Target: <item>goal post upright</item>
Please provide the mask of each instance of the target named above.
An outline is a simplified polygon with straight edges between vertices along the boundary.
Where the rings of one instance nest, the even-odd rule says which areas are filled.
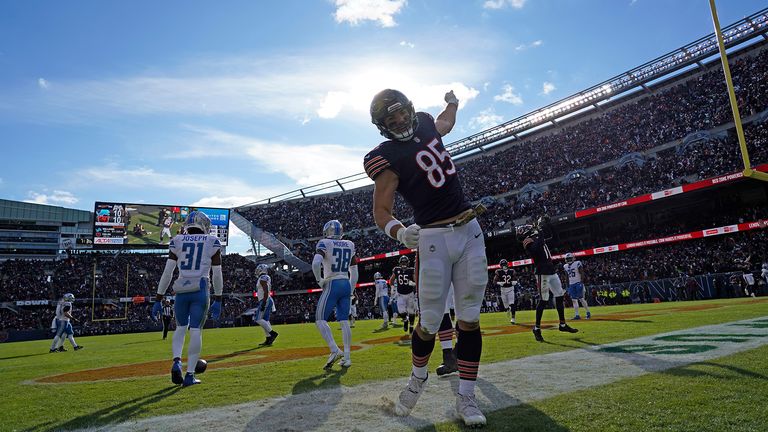
[[[735,93],[730,70],[726,53],[724,41],[716,9],[715,0],[709,0],[710,8],[724,74],[731,107],[744,167],[743,174],[744,176],[764,181],[768,181],[768,174],[758,171],[752,169],[748,152],[737,100]]]

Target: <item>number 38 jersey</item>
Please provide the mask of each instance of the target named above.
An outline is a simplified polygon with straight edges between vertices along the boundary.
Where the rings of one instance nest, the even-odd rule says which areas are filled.
[[[434,119],[429,113],[417,112],[418,126],[412,139],[407,141],[385,141],[367,154],[364,159],[364,167],[367,174],[373,180],[386,169],[392,170],[399,178],[397,190],[413,209],[416,224],[425,225],[457,215],[471,207],[465,197],[458,176],[456,167],[445,149],[440,135],[435,126]]]
[[[323,256],[323,278],[334,279],[349,278],[349,266],[356,265],[355,246],[353,242],[348,240],[332,239],[323,239],[318,242],[316,249],[316,253]]]
[[[169,250],[177,256],[178,277],[173,284],[173,288],[176,293],[193,292],[210,286],[209,276],[212,265],[212,258],[221,248],[221,243],[215,235],[192,234],[190,235],[176,235],[169,244]]]

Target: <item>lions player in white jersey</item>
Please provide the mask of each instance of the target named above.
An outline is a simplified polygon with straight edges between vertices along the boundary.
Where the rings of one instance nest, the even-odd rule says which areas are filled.
[[[584,296],[585,289],[583,284],[585,277],[582,262],[574,259],[573,253],[566,253],[565,258],[566,263],[562,266],[568,277],[569,282],[568,293],[572,300],[575,314],[572,320],[580,320],[581,318],[579,312],[579,304],[580,302],[585,309],[586,313],[586,319],[590,319],[591,315],[588,304]]]
[[[768,288],[768,263],[763,263],[762,266],[761,276],[764,280],[766,285],[766,288]]]
[[[274,301],[271,295],[271,278],[268,273],[269,266],[266,264],[258,264],[256,271],[258,276],[256,293],[258,301],[254,316],[254,320],[264,331],[266,338],[264,342],[259,346],[271,346],[279,334],[271,328],[270,315],[275,310]]]
[[[323,290],[316,309],[316,325],[331,351],[330,355],[324,369],[329,370],[337,360],[342,357],[342,353],[335,341],[327,321],[334,310],[341,325],[344,349],[341,364],[342,368],[351,366],[350,354],[351,346],[351,330],[349,321],[350,301],[352,290],[358,279],[357,259],[354,242],[342,239],[342,224],[337,220],[331,220],[324,225],[323,230],[324,238],[318,242],[312,265],[314,275],[319,285]]]
[[[77,344],[73,335],[74,334],[71,322],[74,319],[72,315],[72,305],[75,300],[75,296],[70,293],[66,293],[63,297],[57,304],[55,321],[56,329],[56,334],[54,338],[49,353],[67,351],[63,346],[65,339],[69,340],[76,352],[84,347]]]
[[[376,272],[374,275],[375,299],[375,305],[378,305],[381,310],[383,318],[382,329],[387,329],[388,327],[389,317],[387,307],[389,304],[390,299],[389,294],[389,286],[386,280],[380,272]]]
[[[174,236],[169,243],[169,255],[162,275],[158,285],[156,301],[152,311],[152,318],[156,320],[162,306],[162,301],[172,279],[174,271],[178,266],[179,274],[172,287],[176,294],[174,307],[177,325],[172,340],[173,364],[171,370],[171,379],[174,384],[180,384],[185,387],[201,383],[194,374],[197,363],[200,357],[202,342],[201,330],[204,325],[209,309],[210,285],[214,288],[214,301],[210,308],[211,316],[215,319],[219,318],[221,311],[223,284],[223,278],[221,266],[221,243],[217,237],[210,234],[211,220],[201,211],[191,211],[184,224],[186,234]],[[181,357],[188,328],[191,335],[187,353],[187,373],[183,377]],[[211,271],[213,275],[211,284]]]

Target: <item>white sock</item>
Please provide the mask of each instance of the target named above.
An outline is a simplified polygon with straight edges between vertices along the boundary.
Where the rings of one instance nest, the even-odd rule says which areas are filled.
[[[262,319],[261,319],[256,322],[263,328],[266,336],[269,336],[272,329],[270,323]]]
[[[74,339],[73,335],[68,335],[67,339],[69,340],[73,347],[77,347],[78,346]]]
[[[575,316],[578,316],[579,314],[579,305],[578,300],[572,300],[574,309]]]
[[[586,312],[586,313],[590,313],[589,307],[587,301],[585,299],[581,299],[580,301],[583,307],[585,308]]]
[[[181,358],[184,345],[187,328],[189,326],[183,326],[177,325],[172,338],[172,352],[174,358]]]
[[[349,321],[344,320],[340,322],[342,331],[343,342],[344,346],[344,358],[348,360],[350,358],[351,344],[351,338],[352,338],[350,325]]]
[[[190,338],[190,342],[188,348],[188,356],[187,373],[194,373],[197,362],[200,357],[202,343],[201,328],[189,328]]]
[[[340,350],[332,336],[332,332],[329,325],[328,325],[327,321],[323,320],[316,321],[316,325],[320,332],[323,338],[332,352],[336,352],[340,351]]]
[[[51,349],[57,349],[58,344],[59,340],[60,339],[58,335],[54,337],[51,347]]]
[[[459,383],[459,387],[458,394],[465,396],[474,396],[474,393],[476,381],[472,380],[468,380],[460,379]]]

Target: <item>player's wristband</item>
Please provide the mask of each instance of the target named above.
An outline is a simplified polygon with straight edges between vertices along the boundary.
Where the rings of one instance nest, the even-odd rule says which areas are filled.
[[[396,219],[391,219],[386,225],[384,229],[384,231],[386,235],[394,240],[399,241],[399,240],[396,235],[394,236],[391,235],[391,228],[397,225],[402,225],[404,230],[404,225],[400,221]]]

